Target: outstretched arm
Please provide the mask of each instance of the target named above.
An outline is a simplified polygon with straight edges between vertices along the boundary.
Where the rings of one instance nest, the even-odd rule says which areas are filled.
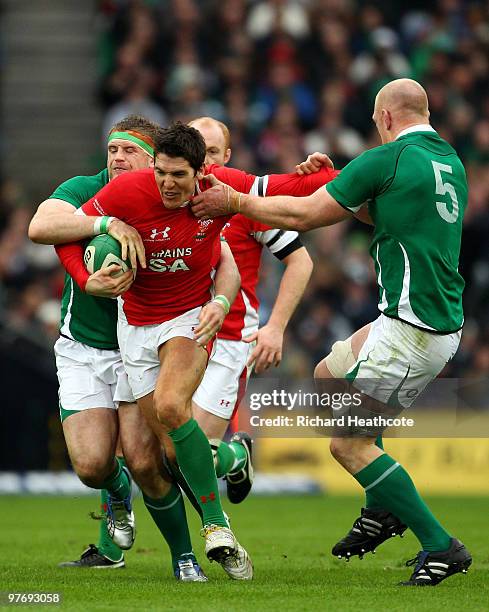
[[[198,218],[211,218],[213,208],[221,210],[221,206],[224,201],[227,214],[241,213],[247,217],[275,228],[288,229],[293,229],[301,232],[323,226],[332,225],[351,217],[351,214],[336,201],[323,186],[309,196],[305,197],[280,196],[272,197],[262,197],[239,193],[219,181],[212,175],[207,175],[207,180],[211,181],[214,186],[210,189],[200,194],[193,199],[192,210]]]
[[[56,244],[76,241],[94,236],[94,224],[97,218],[92,216],[83,216],[75,215],[76,207],[69,203],[59,199],[49,198],[40,204],[29,226],[28,235],[33,242],[44,244]]]
[[[281,196],[262,198],[246,194],[240,197],[236,193],[232,200],[233,212],[239,212],[250,218],[281,229],[294,229],[301,232],[324,226],[332,225],[351,217],[349,213],[331,197],[323,186],[310,196],[297,198],[289,196]]]
[[[138,258],[143,267],[146,267],[144,251],[144,246],[139,234],[133,227],[114,217],[106,217],[106,228],[101,223],[101,216],[90,214],[98,212],[91,205],[92,199],[80,209],[62,200],[48,199],[41,204],[31,221],[28,232],[29,238],[36,243],[57,245],[75,242],[86,239],[105,232],[117,239],[121,244],[123,260],[130,256],[132,266],[136,270]]]

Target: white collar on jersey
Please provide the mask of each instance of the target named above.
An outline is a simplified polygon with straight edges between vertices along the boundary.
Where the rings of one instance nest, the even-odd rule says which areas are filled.
[[[418,124],[409,127],[403,130],[397,135],[395,140],[407,134],[415,132],[436,132],[436,131],[431,125],[427,124]]]

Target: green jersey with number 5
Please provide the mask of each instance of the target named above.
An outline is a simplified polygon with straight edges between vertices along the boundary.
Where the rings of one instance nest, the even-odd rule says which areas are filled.
[[[399,319],[421,328],[440,333],[452,333],[463,326],[462,296],[464,281],[458,271],[463,216],[467,203],[468,191],[465,170],[455,150],[428,125],[405,129],[394,141],[367,151],[347,165],[340,175],[325,187],[338,204],[356,213],[366,201],[375,229],[370,251],[374,260],[379,291],[379,309],[387,316]]]

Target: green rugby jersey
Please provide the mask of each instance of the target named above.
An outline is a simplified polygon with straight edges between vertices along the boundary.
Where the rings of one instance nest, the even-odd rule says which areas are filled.
[[[60,331],[63,335],[90,346],[105,349],[117,349],[117,301],[112,299],[95,297],[84,293],[73,280],[70,275],[66,274],[62,298]],[[79,208],[108,183],[109,179],[107,168],[94,176],[78,176],[70,179],[61,184],[53,193],[50,198],[63,200]]]
[[[458,271],[463,216],[467,203],[467,184],[465,170],[455,150],[429,126],[422,125],[403,130],[396,140],[367,151],[348,164],[338,177],[326,185],[326,189],[337,202],[352,212],[357,212],[366,201],[375,227],[370,253],[375,263],[379,293],[379,310],[389,317],[396,318],[425,329],[442,333],[452,333],[463,326],[462,296],[464,281]]]

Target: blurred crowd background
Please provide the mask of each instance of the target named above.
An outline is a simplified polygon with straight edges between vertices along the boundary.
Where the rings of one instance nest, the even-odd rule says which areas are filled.
[[[259,174],[290,171],[313,150],[328,152],[338,169],[367,148],[380,144],[370,116],[375,95],[381,86],[395,77],[412,77],[422,82],[429,95],[432,124],[457,150],[465,164],[470,187],[468,210],[465,217],[461,269],[467,284],[465,296],[466,324],[460,351],[444,373],[451,376],[483,376],[489,373],[489,252],[486,245],[489,234],[489,3],[465,0],[367,2],[344,0],[99,0],[95,24],[99,47],[97,88],[91,94],[104,113],[99,142],[94,144],[94,173],[104,166],[104,142],[112,123],[130,113],[140,113],[163,124],[175,118],[185,121],[207,114],[229,124],[233,152],[230,165]],[[315,262],[314,276],[287,332],[283,363],[279,375],[305,377],[311,374],[314,364],[330,350],[331,344],[376,317],[375,279],[368,251],[370,229],[354,222],[312,232],[303,238]],[[56,338],[63,274],[51,247],[31,246],[25,233],[36,203],[27,200],[21,186],[3,176],[0,193],[0,321],[5,334],[28,361],[36,360],[54,376],[50,350]],[[267,256],[263,264],[260,289],[262,322],[266,321],[276,295],[280,265]]]

